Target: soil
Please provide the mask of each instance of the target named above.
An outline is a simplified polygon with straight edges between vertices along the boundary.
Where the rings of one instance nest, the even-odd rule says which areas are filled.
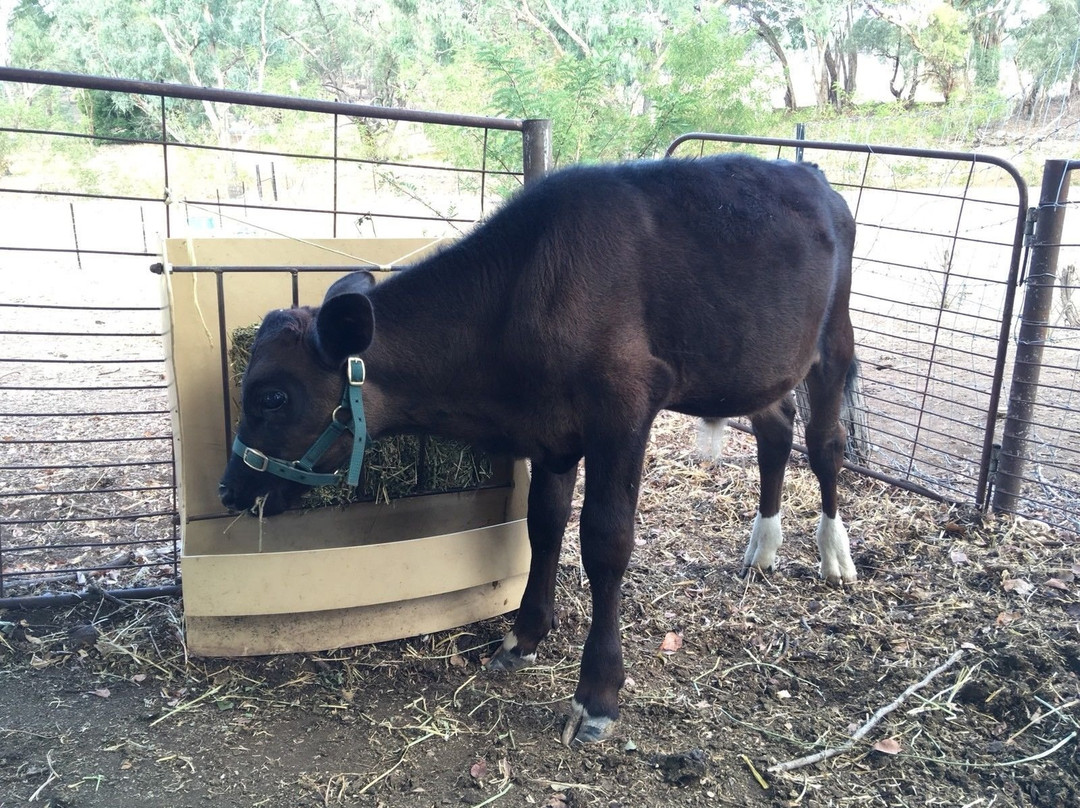
[[[192,658],[184,646],[182,601],[121,602],[107,595],[73,609],[0,612],[0,808],[33,804],[58,808],[196,806],[550,806],[1041,806],[1080,805],[1080,575],[1075,546],[1038,522],[983,519],[852,474],[844,475],[843,508],[861,580],[848,588],[828,587],[816,575],[817,488],[809,471],[794,460],[787,486],[783,564],[775,574],[739,577],[741,557],[755,505],[756,474],[752,439],[734,432],[724,459],[715,465],[695,457],[690,423],[665,415],[655,429],[642,491],[636,551],[624,584],[622,637],[629,678],[614,736],[599,744],[565,749],[558,741],[589,621],[588,586],[580,570],[573,524],[564,551],[559,588],[560,625],[544,644],[537,665],[512,675],[488,673],[481,665],[510,626],[511,615],[437,634],[323,653],[237,659]],[[771,767],[829,748],[836,755],[784,772]]]

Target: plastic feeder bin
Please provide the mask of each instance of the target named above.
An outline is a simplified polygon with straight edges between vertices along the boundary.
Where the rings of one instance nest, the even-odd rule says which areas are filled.
[[[163,286],[182,547],[181,562],[187,644],[193,654],[229,656],[314,651],[407,637],[458,626],[517,609],[526,580],[530,553],[526,533],[527,470],[523,462],[493,458],[494,477],[476,490],[405,497],[389,503],[365,503],[288,513],[262,520],[225,513],[216,492],[239,411],[237,390],[229,378],[227,351],[229,335],[238,327],[258,322],[272,308],[319,303],[327,287],[350,267],[387,265],[431,244],[426,240],[332,240],[304,243],[282,239],[172,239],[165,242]]]

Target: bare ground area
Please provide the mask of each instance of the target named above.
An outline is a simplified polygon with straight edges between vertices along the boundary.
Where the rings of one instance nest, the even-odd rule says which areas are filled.
[[[693,457],[689,422],[664,416],[655,429],[641,500],[636,551],[624,587],[623,638],[628,674],[621,719],[611,740],[590,747],[564,748],[556,740],[574,684],[589,616],[587,584],[579,571],[574,533],[569,534],[559,582],[560,625],[543,646],[539,665],[514,675],[491,675],[481,666],[509,626],[509,616],[429,636],[329,652],[236,660],[189,658],[183,642],[183,603],[98,601],[69,610],[0,612],[0,806],[191,806],[609,806],[722,805],[755,806],[1060,806],[1080,804],[1080,570],[1074,545],[1036,522],[984,521],[847,473],[842,496],[861,581],[844,589],[828,587],[816,577],[816,484],[798,461],[789,475],[783,567],[768,578],[738,576],[757,489],[752,440],[736,432],[717,466]],[[775,765],[830,748],[842,751],[826,760],[779,773]],[[875,712],[895,707],[865,729]]]

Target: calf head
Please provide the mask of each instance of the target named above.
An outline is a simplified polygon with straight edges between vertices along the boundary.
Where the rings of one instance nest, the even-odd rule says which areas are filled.
[[[305,307],[272,311],[266,316],[256,335],[241,386],[242,416],[237,431],[237,443],[218,488],[221,501],[229,509],[248,510],[263,496],[262,514],[273,515],[296,503],[308,483],[274,473],[273,465],[296,466],[335,421],[346,426],[351,416],[342,400],[348,384],[347,371],[349,357],[357,356],[370,344],[373,327],[372,307],[364,293],[373,281],[369,273],[355,273],[333,284],[320,308]],[[335,473],[348,459],[353,435],[342,429],[332,440],[304,478]]]

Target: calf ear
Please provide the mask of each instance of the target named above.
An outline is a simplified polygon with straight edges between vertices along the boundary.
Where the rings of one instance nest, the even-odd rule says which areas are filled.
[[[366,294],[375,284],[375,279],[371,272],[364,270],[351,272],[334,282],[327,291],[324,297],[324,303],[341,294],[356,293]]]
[[[374,326],[374,318],[371,303],[364,294],[344,292],[328,298],[318,310],[316,316],[315,330],[317,350],[324,362],[335,368],[347,358],[361,353],[371,344]]]

